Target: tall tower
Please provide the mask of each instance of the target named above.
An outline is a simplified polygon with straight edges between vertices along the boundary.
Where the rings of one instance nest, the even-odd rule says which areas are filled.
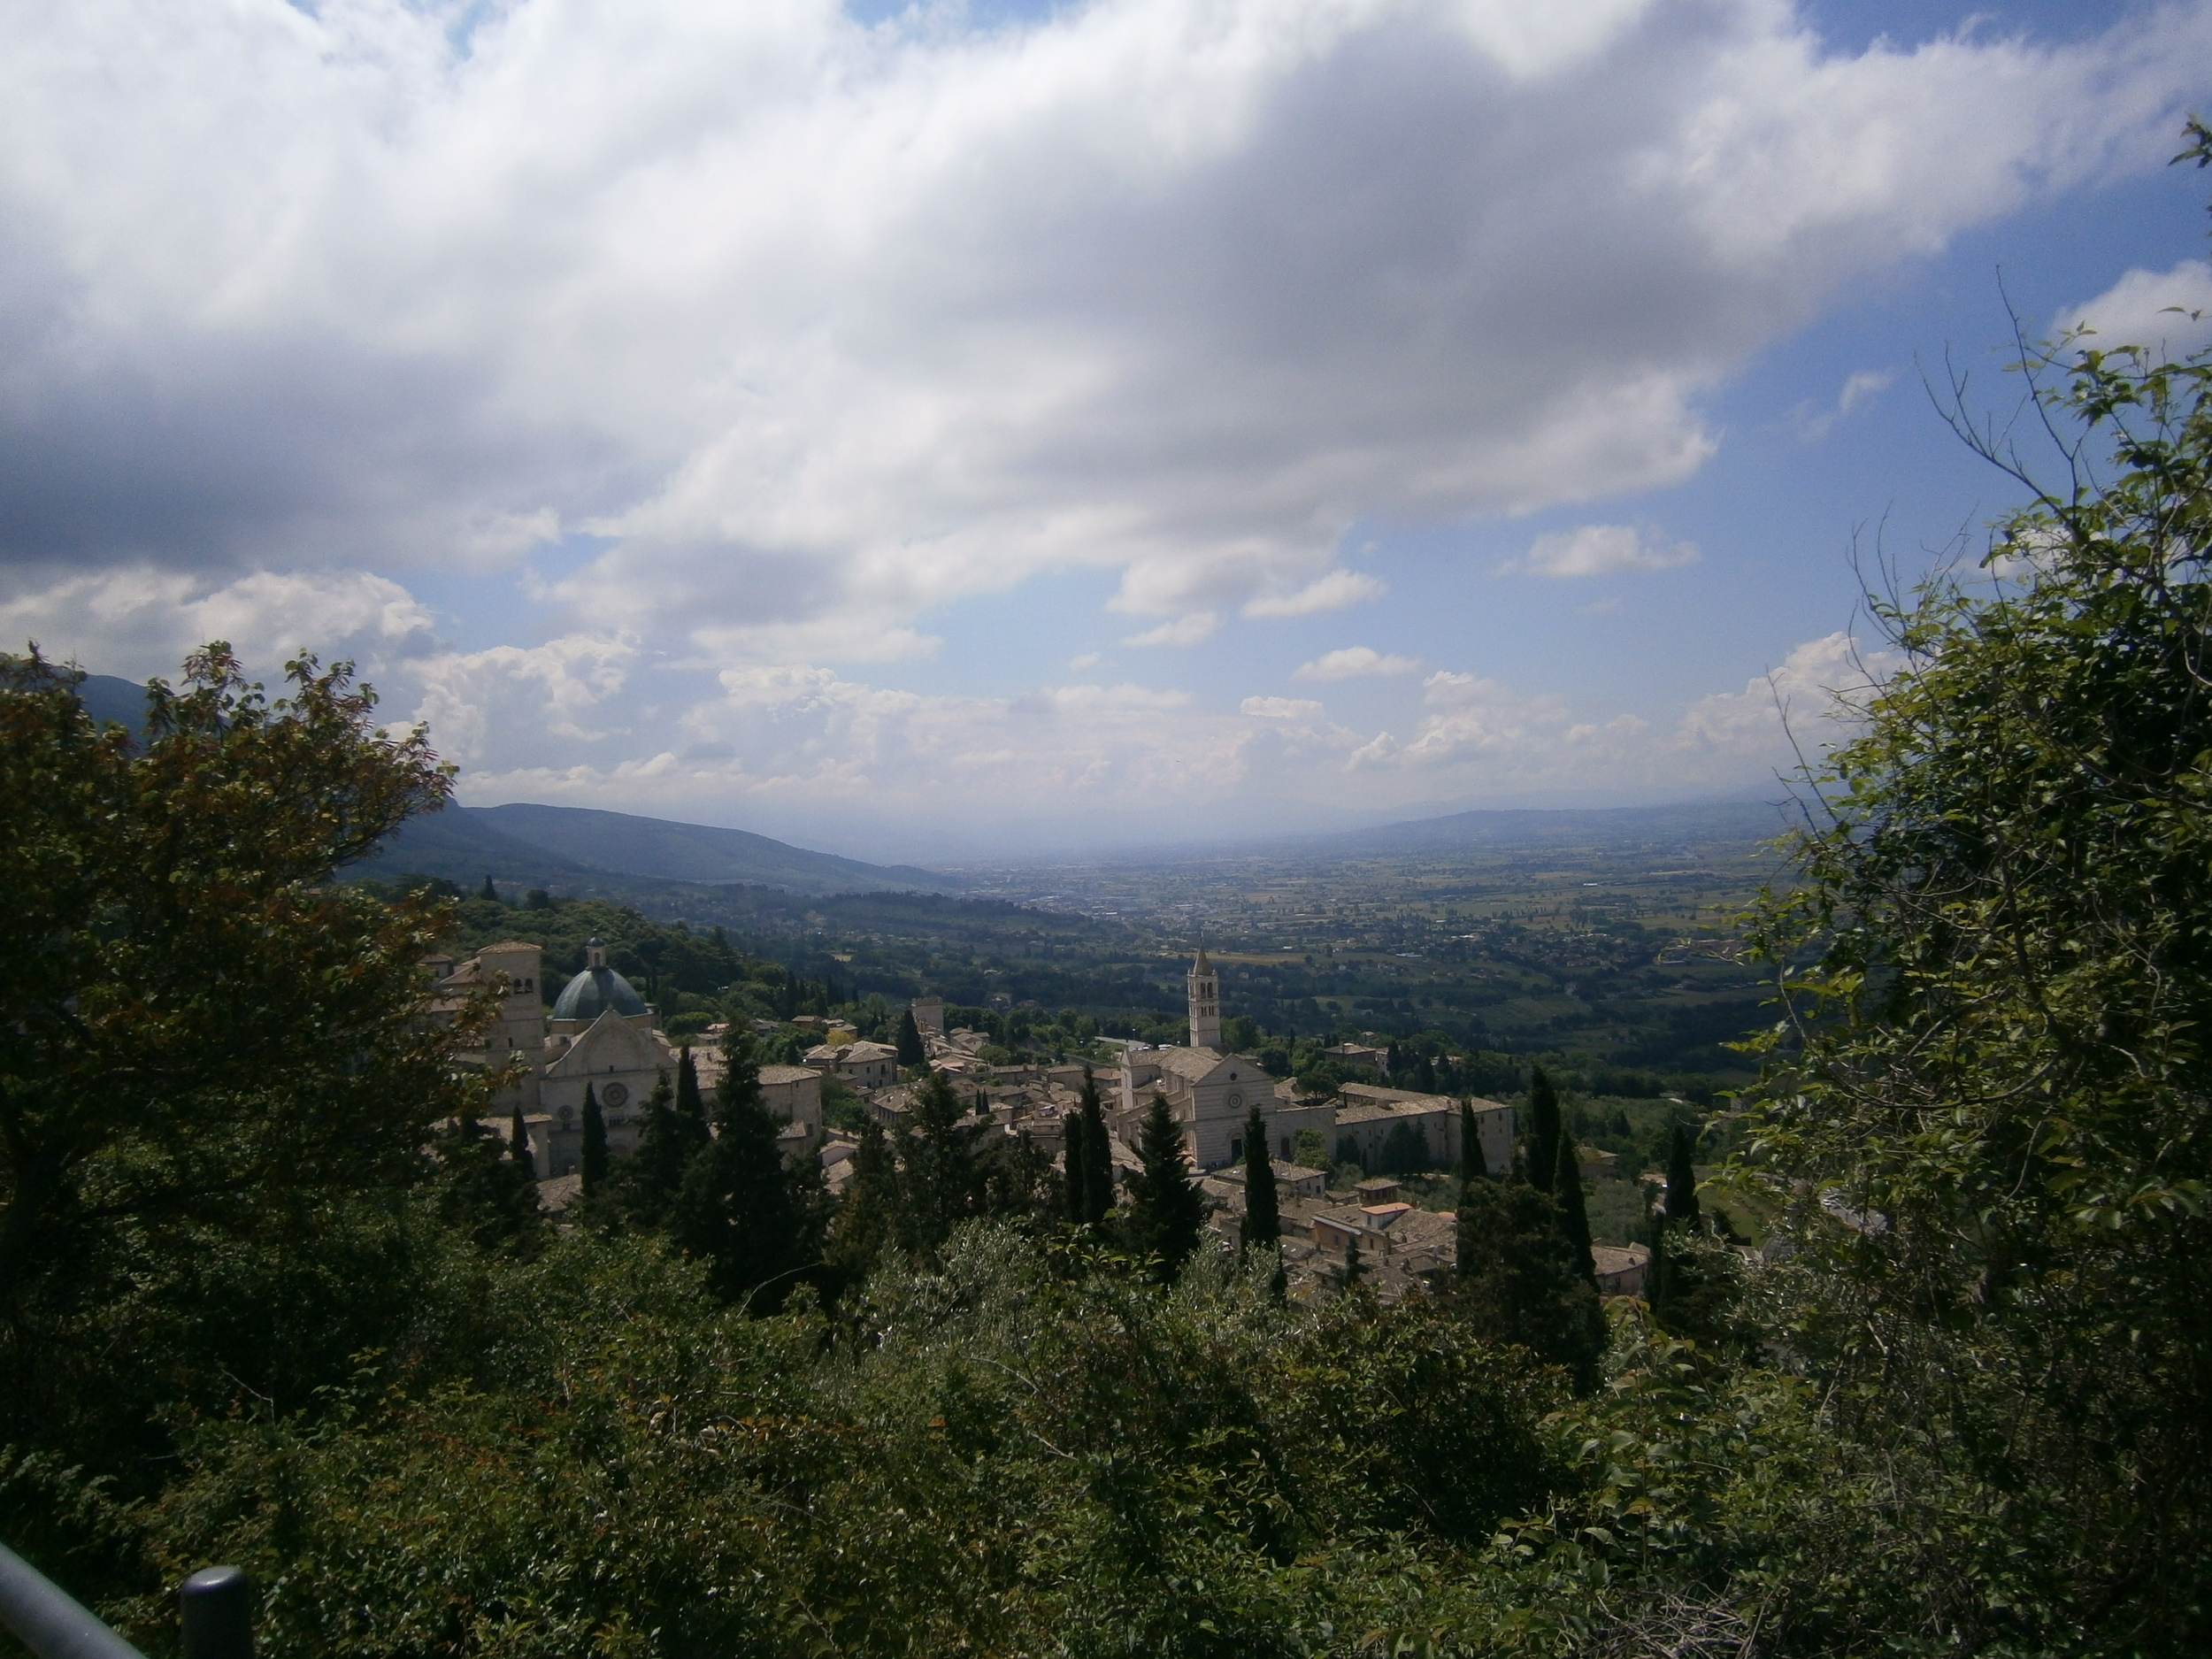
[[[1220,1004],[1218,979],[1202,945],[1187,978],[1188,1005],[1189,1043],[1194,1048],[1222,1050]]]

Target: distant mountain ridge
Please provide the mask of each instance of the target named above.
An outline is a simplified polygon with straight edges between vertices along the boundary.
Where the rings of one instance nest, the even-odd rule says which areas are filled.
[[[750,883],[813,895],[881,892],[955,893],[963,884],[950,878],[910,866],[880,866],[789,845],[750,832],[664,820],[601,810],[524,803],[484,808],[454,807],[411,823],[354,872],[388,878],[408,872],[440,876],[472,887],[488,875],[503,885],[560,888],[595,876],[618,876],[714,886]]]

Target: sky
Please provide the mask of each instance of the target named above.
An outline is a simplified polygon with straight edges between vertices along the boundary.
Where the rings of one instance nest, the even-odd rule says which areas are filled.
[[[0,643],[141,679],[218,638],[272,678],[296,649],[356,661],[394,723],[425,722],[469,803],[546,801],[733,826],[865,858],[949,861],[1329,828],[1487,806],[1638,804],[1763,793],[1886,658],[1860,603],[1863,579],[1975,552],[2017,490],[1957,442],[1938,406],[1956,376],[1985,418],[2016,411],[2013,327],[2192,349],[2208,331],[2207,174],[2169,166],[2185,113],[2212,105],[2212,3],[1951,5],[1893,0],[1099,0],[1072,4],[563,0],[398,4],[369,0],[17,0],[0,12]]]

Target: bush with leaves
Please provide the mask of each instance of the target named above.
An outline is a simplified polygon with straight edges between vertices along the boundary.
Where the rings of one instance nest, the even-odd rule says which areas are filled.
[[[2212,1529],[2212,1281],[2203,1271],[2212,1233],[2212,357],[2182,360],[2083,336],[2026,356],[2033,414],[2058,450],[2058,482],[2043,484],[2007,434],[1961,426],[1973,443],[2031,488],[1973,574],[1940,573],[1900,602],[1874,601],[1901,663],[1869,701],[1861,733],[1827,756],[1796,851],[1803,883],[1766,902],[1754,939],[1786,972],[1753,1144],[1793,1210],[1801,1300],[1777,1313],[1858,1436],[1943,1446],[1942,1476],[1978,1494],[1974,1527],[1997,1526],[2042,1576],[2031,1595],[2001,1573],[1958,1601],[1957,1640],[1970,1644],[2016,1628],[2016,1603],[2039,1597],[2098,1651],[2200,1652],[2212,1636],[2202,1566]],[[1968,1581],[1979,1568],[1962,1556],[1925,1571]]]

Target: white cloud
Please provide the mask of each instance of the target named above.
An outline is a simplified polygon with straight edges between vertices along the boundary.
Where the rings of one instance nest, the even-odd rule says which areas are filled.
[[[1147,616],[1300,614],[1365,596],[1334,565],[1341,537],[1362,518],[1440,523],[1635,491],[1687,477],[1716,446],[1698,406],[1706,388],[1853,285],[2057,187],[2158,162],[2212,48],[2212,8],[2145,8],[2085,42],[2048,48],[1990,34],[1835,55],[1779,0],[1626,0],[1545,8],[1435,0],[1100,0],[1014,29],[969,32],[933,7],[865,28],[830,0],[752,7],[654,0],[611,8],[521,0],[457,23],[449,6],[104,0],[15,10],[1,51],[0,557],[68,574],[149,562],[232,577],[256,567],[498,564],[565,529],[612,539],[553,589],[575,626],[764,662],[926,650],[914,619],[930,608],[1073,564],[1121,572],[1120,607]]]
[[[1079,672],[1096,666],[1104,661],[1104,654],[1095,651],[1080,654],[1070,659],[1068,664],[1071,670]]]
[[[1379,597],[1387,591],[1386,585],[1372,575],[1340,569],[1330,572],[1294,593],[1261,595],[1245,603],[1242,613],[1252,618],[1286,618],[1304,616],[1339,609]]]
[[[1742,692],[1716,694],[1693,703],[1686,710],[1672,741],[1676,749],[1768,758],[1780,765],[1792,737],[1809,753],[1837,736],[1898,664],[1896,654],[1883,649],[1864,649],[1846,633],[1838,632],[1795,646],[1780,665],[1748,681]]]
[[[1219,629],[1219,617],[1213,611],[1202,611],[1189,614],[1124,639],[1123,644],[1140,647],[1194,645],[1210,638]]]
[[[420,691],[413,718],[429,726],[434,744],[444,757],[474,767],[495,757],[499,764],[549,764],[555,757],[600,759],[592,749],[610,740],[632,735],[618,709],[611,720],[609,707],[626,687],[629,668],[639,654],[634,639],[571,636],[533,648],[502,646],[471,653],[449,653],[417,665],[413,677]]]
[[[1360,646],[1334,649],[1297,668],[1294,678],[1310,680],[1336,680],[1365,676],[1395,676],[1417,672],[1422,665],[1419,658],[1379,652],[1369,647]]]
[[[2140,346],[2162,357],[2179,357],[2212,342],[2212,264],[2196,259],[2182,261],[2162,273],[2132,268],[2101,296],[2062,311],[2054,320],[2054,334],[2086,327],[2093,330],[2095,337],[2085,343],[2108,350],[2124,345]]]
[[[1839,419],[1872,403],[1895,380],[1897,371],[1891,369],[1857,371],[1847,376],[1832,407],[1816,411],[1809,403],[1801,405],[1793,413],[1801,437],[1810,442],[1824,436]]]
[[[250,672],[269,676],[302,648],[331,661],[351,657],[365,673],[380,674],[390,663],[432,648],[434,619],[429,611],[396,582],[365,572],[258,572],[213,587],[188,573],[140,567],[79,576],[25,592],[0,603],[0,639],[14,649],[35,639],[50,657],[77,657],[96,671],[137,678],[174,676],[186,652],[211,641],[227,641]]]
[[[1847,414],[1870,402],[1890,385],[1895,378],[1894,369],[1856,371],[1847,378],[1839,396],[1837,406],[1839,413]]]
[[[1240,706],[1244,715],[1270,719],[1313,719],[1321,717],[1325,706],[1317,701],[1269,695],[1254,695],[1244,698]]]
[[[1668,545],[1650,539],[1632,526],[1593,525],[1540,536],[1532,545],[1521,564],[1529,573],[1553,578],[1578,578],[1637,571],[1657,571],[1678,567],[1696,561],[1699,549],[1686,542]]]

